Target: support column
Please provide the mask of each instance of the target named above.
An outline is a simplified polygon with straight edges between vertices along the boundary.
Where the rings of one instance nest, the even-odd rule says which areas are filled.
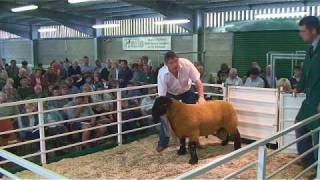
[[[31,48],[30,52],[31,50],[32,63],[33,67],[37,67],[38,63],[39,63],[38,54],[38,43],[39,35],[38,28],[40,27],[31,25],[30,27],[31,37]]]
[[[94,43],[94,56],[95,60],[98,59],[103,60],[101,61],[105,61],[102,59],[101,48],[101,42],[103,35],[103,33],[104,29],[102,28],[100,29],[95,29],[94,36],[95,34]],[[96,19],[96,24],[103,24],[105,19],[99,18]]]
[[[194,14],[194,34],[194,38],[198,39],[197,40],[193,42],[198,44],[196,46],[196,49],[193,50],[195,50],[199,53],[197,58],[200,63],[204,63],[204,15],[203,11],[199,10],[196,10]]]

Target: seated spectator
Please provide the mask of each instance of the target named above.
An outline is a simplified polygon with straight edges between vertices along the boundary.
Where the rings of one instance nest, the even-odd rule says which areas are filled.
[[[32,71],[28,66],[28,62],[26,61],[22,61],[22,66],[20,70],[23,69],[25,70],[25,75],[26,77],[30,77],[30,76],[32,72]]]
[[[68,119],[72,119],[84,117],[83,118],[81,121],[78,121],[70,122],[71,127],[72,131],[83,129],[86,129],[92,127],[96,124],[95,120],[97,119],[95,118],[86,118],[86,117],[94,115],[94,113],[91,107],[89,106],[81,106],[83,107],[78,107],[67,109],[66,111],[68,118]],[[86,104],[88,103],[85,97],[81,96],[82,97],[77,97],[72,101],[67,104],[67,107],[82,105]],[[89,140],[90,136],[90,131],[85,131],[81,133],[81,141],[84,141]],[[73,137],[74,139],[78,139],[77,134],[74,134]],[[87,144],[83,147],[89,147],[89,144]]]
[[[225,63],[221,64],[221,66],[220,71],[219,69],[217,76],[218,74],[218,78],[217,83],[220,84],[224,83],[228,76],[229,72],[229,68],[227,64]]]
[[[295,66],[294,71],[294,73],[293,78],[292,76],[289,80],[293,89],[294,89],[296,88],[298,83],[300,80],[302,72],[302,69],[300,65],[296,65],[298,66]]]
[[[96,64],[94,72],[97,72],[99,75],[106,66],[104,65],[106,64],[103,64],[100,60],[96,60],[95,63]]]
[[[8,78],[8,75],[6,69],[5,71],[5,67],[1,62],[0,65],[0,89],[2,89],[4,85],[5,85]]]
[[[117,133],[117,125],[113,125],[111,126],[103,127],[96,129],[96,137],[100,137],[104,135],[105,133],[112,134]],[[96,126],[100,126],[106,124],[108,124],[116,122],[113,118],[111,114],[107,114],[109,115],[103,115],[96,117]],[[98,104],[93,106],[93,112],[96,114],[100,114],[109,112],[104,108],[103,104]]]
[[[42,63],[38,63],[37,69],[40,69],[42,71],[42,75],[44,75],[46,71],[44,68]]]
[[[19,96],[16,89],[13,86],[14,82],[12,78],[8,78],[7,81],[7,82],[3,88],[2,91],[7,95],[9,103],[10,102],[14,102],[19,100]]]
[[[34,93],[35,93],[33,97],[31,98],[43,98],[48,97],[48,93],[47,95],[44,91],[43,93],[43,89],[41,85],[38,85],[34,86]]]
[[[49,84],[56,84],[59,80],[60,79],[59,76],[55,71],[53,67],[50,67],[46,73],[44,75],[44,80]]]
[[[32,86],[30,86],[29,81],[27,78],[22,78],[20,81],[20,85],[17,90],[19,97],[23,100],[27,98],[28,97],[32,97],[34,94],[34,90]]]
[[[229,72],[229,77],[226,79],[225,84],[227,86],[242,86],[243,84],[242,79],[239,77],[238,76],[237,69],[233,68],[231,68]]]
[[[67,78],[65,81],[66,85],[68,85],[69,89],[69,94],[76,94],[81,92],[79,88],[78,87],[74,85],[73,80],[72,78]]]
[[[152,107],[155,101],[156,96],[150,96],[143,98],[141,102],[141,106],[145,106],[143,107],[141,107],[141,111],[142,115],[146,116],[147,115],[151,115],[152,111]],[[149,119],[141,120],[142,127],[143,126],[152,124],[152,118],[147,118]],[[155,88],[151,88],[149,89],[148,90],[148,94],[155,94],[157,93],[157,89]],[[147,106],[148,105],[150,106]]]
[[[90,65],[90,61],[88,57],[86,56],[84,56],[83,59],[83,63],[84,63],[81,67],[81,72],[84,74],[92,74],[94,72],[95,68],[94,66]]]
[[[52,109],[61,108],[68,103],[68,99],[59,99],[55,100],[51,100],[47,102],[48,109]],[[51,92],[50,96],[61,96],[61,88],[58,86],[54,86],[52,90],[52,94]]]
[[[113,61],[111,65],[111,70],[110,68],[108,80],[110,85],[114,88],[117,87],[118,83],[119,75],[119,70],[118,63],[115,61]]]
[[[59,75],[61,80],[65,80],[68,76],[68,70],[69,64],[65,64],[66,62],[67,61],[62,61],[60,62],[60,66]]]
[[[18,127],[20,128],[24,128],[36,126],[38,125],[38,115],[36,114],[32,115],[28,115],[22,116],[18,118]],[[39,133],[38,129],[29,129],[31,130],[26,130],[18,132],[20,138],[24,139],[25,140],[31,140],[39,138]],[[30,103],[24,105],[23,112],[21,113],[29,113],[36,112],[37,110],[37,108],[36,104]]]
[[[31,86],[33,86],[33,87],[37,85],[39,85],[43,87],[41,88],[45,88],[47,87],[47,83],[44,79],[42,75],[42,70],[40,69],[36,69],[34,73],[30,76]]]
[[[282,92],[291,93],[292,91],[291,85],[289,80],[285,78],[281,78],[278,82],[277,84],[277,88]]]
[[[251,64],[250,68],[247,73],[246,76],[247,77],[251,76],[250,75],[251,69],[254,68],[258,68],[259,72],[259,74],[262,74],[261,68],[258,62],[256,61],[252,61]]]
[[[60,86],[61,90],[61,96],[68,95],[70,94],[69,90],[70,92],[68,84],[64,82],[60,84],[62,85]]]
[[[0,132],[10,131],[15,129],[15,126],[16,118],[10,118],[6,119],[2,119],[0,122]],[[20,114],[18,107],[19,106],[2,106],[4,107],[0,107],[0,117],[5,117],[9,116],[16,115]],[[0,146],[4,146],[18,141],[18,140],[17,136],[15,132],[11,133],[9,133],[1,135],[0,136]],[[5,93],[1,92],[0,93],[0,103],[2,104],[8,102],[7,96]]]
[[[113,103],[111,102],[107,102],[108,101],[112,101],[112,97],[110,93],[105,93],[101,94],[93,95],[92,98],[93,102],[101,102],[103,101],[107,103],[105,103],[103,104],[103,108],[107,111],[112,111],[113,107],[112,106]],[[104,86],[101,82],[96,85],[97,89],[97,91],[100,91],[105,90]]]
[[[19,75],[18,77],[19,72],[19,68],[16,64],[16,60],[11,60],[10,64],[11,65],[7,67],[6,70],[8,74],[8,77],[12,78],[14,81],[15,82],[13,86],[16,88],[17,88],[19,80]]]
[[[88,85],[91,87],[91,91],[95,91],[96,90],[95,83],[94,85],[93,80],[91,76],[89,75],[88,74],[85,78],[85,83],[82,87],[81,85],[80,90],[84,91],[83,90],[84,85]]]
[[[122,114],[122,119],[123,121],[128,120],[135,118],[140,117],[141,114],[136,110],[129,110],[127,111],[123,111]],[[122,124],[123,131],[125,131],[133,129],[138,127],[136,121],[130,121],[132,122],[127,122]],[[133,107],[131,104],[130,106],[128,100],[124,100],[123,102],[122,100],[122,108],[123,110],[128,109]],[[128,138],[128,135],[123,136],[126,138]],[[136,107],[135,105],[134,107]]]
[[[59,124],[55,124],[47,126],[46,125],[45,132],[47,137],[49,136],[53,136],[58,134],[62,134],[68,131],[67,130],[67,129],[63,123]],[[59,111],[52,111],[44,114],[44,123],[47,124],[63,121],[64,119],[62,115]],[[50,149],[59,147],[64,146],[68,144],[68,140],[67,136],[61,136],[61,137],[50,139],[46,141],[46,144],[48,144],[49,148]],[[61,152],[57,152],[58,154]]]
[[[257,87],[264,88],[265,86],[265,84],[262,78],[260,77],[259,70],[258,68],[252,68],[250,72],[250,77],[247,78],[245,83],[244,86],[251,87]]]
[[[128,83],[132,78],[132,73],[128,66],[128,62],[126,60],[122,60],[120,65],[121,65],[118,76],[119,84],[119,88],[122,88],[127,87]]]
[[[152,71],[152,67],[151,60],[150,62],[148,56],[142,56],[140,60],[141,67],[146,66],[146,67],[150,73]]]
[[[275,77],[273,81],[272,82],[271,71],[271,65],[267,65],[265,71],[263,78],[264,78],[265,82],[265,86],[266,88],[270,88],[275,87],[276,83],[276,79]]]
[[[109,70],[105,67],[100,71],[102,72],[98,75],[100,75],[100,79],[104,82],[108,82],[109,81],[108,76],[109,78]]]
[[[0,117],[4,117],[9,116],[16,115],[20,114],[18,106],[2,106],[4,107],[0,107]],[[0,104],[6,103],[9,102],[8,99],[7,95],[3,92],[0,91]],[[3,121],[1,120],[0,122],[2,123]],[[1,125],[2,127],[2,124]]]
[[[81,70],[80,66],[79,66],[77,61],[74,61],[70,67],[68,69],[68,76],[72,78],[74,82],[78,81],[81,77]]]

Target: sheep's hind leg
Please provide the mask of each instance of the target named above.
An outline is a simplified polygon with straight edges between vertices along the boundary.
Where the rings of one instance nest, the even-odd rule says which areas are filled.
[[[224,146],[228,145],[229,141],[229,136],[228,133],[225,140],[222,140],[221,145]]]
[[[241,147],[241,136],[238,129],[237,129],[235,134],[234,135],[234,150],[240,149]]]
[[[189,142],[189,147],[190,157],[191,157],[189,161],[189,164],[194,164],[198,163],[198,158],[196,150],[197,144],[196,142]]]
[[[180,138],[180,147],[178,151],[177,152],[178,155],[185,155],[187,153],[186,146],[186,138]]]

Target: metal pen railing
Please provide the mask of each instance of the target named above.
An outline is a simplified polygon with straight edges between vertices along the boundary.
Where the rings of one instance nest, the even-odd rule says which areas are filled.
[[[21,114],[16,114],[4,117],[0,117],[0,121],[10,119],[15,119],[27,116],[33,116],[37,115],[38,124],[34,124],[26,127],[20,127],[1,132],[0,135],[5,135],[13,133],[18,133],[28,131],[38,131],[39,138],[25,140],[1,146],[2,149],[7,149],[37,143],[37,152],[29,152],[21,156],[21,158],[30,158],[39,156],[42,164],[47,164],[47,154],[58,151],[106,139],[115,138],[118,145],[123,144],[123,136],[130,133],[144,130],[156,127],[160,125],[160,123],[154,123],[154,122],[130,129],[123,129],[123,125],[133,122],[138,122],[145,119],[151,118],[150,114],[140,116],[127,119],[123,119],[123,113],[134,111],[138,111],[142,108],[151,107],[151,104],[145,105],[137,105],[124,107],[124,101],[133,101],[148,97],[153,97],[157,96],[157,93],[150,93],[138,95],[134,95],[126,97],[125,94],[135,91],[141,91],[157,87],[156,83],[148,85],[138,86],[116,89],[112,89],[83,93],[35,99],[0,104],[0,108],[14,106],[18,107],[27,104],[35,104],[37,108],[34,112],[25,112]],[[101,105],[108,104],[114,108],[102,113],[101,113],[76,117],[46,122],[46,117],[49,113],[56,112],[61,112],[71,110],[75,110],[76,108],[91,107],[98,105]],[[71,123],[85,121],[83,120],[105,116],[108,115],[113,115],[116,121],[103,124],[98,124],[76,130],[74,129],[57,134],[52,135],[48,135],[46,131],[48,127],[57,126],[64,126]],[[47,147],[48,141],[51,140],[83,133],[88,131],[92,131],[104,128],[110,127],[114,126],[116,130],[112,133],[108,133],[101,136],[66,144],[57,144],[59,145],[51,148]],[[87,102],[83,104],[79,104],[70,106],[56,107],[48,109],[46,106],[49,102],[70,99],[74,99],[78,97],[91,97],[99,95],[104,95],[106,94],[113,95],[115,98],[96,102]],[[222,85],[204,84],[204,86],[211,87],[221,88],[222,94],[208,92],[204,93],[214,96],[224,97],[226,90]],[[0,161],[0,164],[4,164],[12,161],[15,162],[14,159],[3,158],[6,160]],[[5,171],[4,169],[0,169],[0,172]],[[10,174],[2,174],[10,176]]]
[[[58,180],[68,179],[56,173],[42,167],[38,165],[26,160],[11,153],[2,149],[0,149],[0,157],[4,158],[10,161],[11,162],[13,162],[18,165],[33,172],[38,175],[47,179],[56,180],[60,179]],[[19,179],[19,177],[2,168],[0,168],[0,173],[12,179]]]
[[[225,179],[231,179],[249,169],[257,165],[257,179],[270,179],[279,173],[298,160],[317,149],[320,155],[320,149],[318,144],[314,146],[304,153],[298,156],[283,166],[279,168],[268,176],[266,176],[266,160],[272,156],[307,137],[319,132],[320,128],[315,129],[298,138],[279,149],[267,155],[266,146],[269,143],[293,131],[317,120],[320,119],[320,114],[316,114],[288,128],[273,135],[268,138],[257,141],[251,144],[240,149],[230,153],[222,157],[218,158],[207,164],[203,166],[196,168],[175,178],[178,179],[189,179],[194,178],[214,169],[224,164],[232,161],[247,153],[251,152],[258,148],[258,160],[250,163],[231,173],[222,178]],[[317,173],[319,176],[320,168],[319,170],[320,160],[319,162],[314,163],[305,169],[294,177],[296,179],[302,176],[309,170],[318,165]]]

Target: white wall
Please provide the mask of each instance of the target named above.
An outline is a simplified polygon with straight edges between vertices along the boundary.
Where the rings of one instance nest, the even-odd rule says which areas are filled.
[[[23,39],[13,39],[11,40],[4,40],[0,41],[0,57],[6,59],[8,64],[10,61],[11,60],[17,60],[18,65],[19,64],[24,60],[28,61],[31,65],[33,61],[32,42],[31,40]]]
[[[79,60],[83,58],[83,56],[88,56],[93,63],[95,61],[94,57],[96,52],[94,39],[90,38],[92,39],[51,39],[39,40],[38,43],[38,56],[39,62],[40,62],[46,65],[49,64],[53,60],[63,60],[67,58],[72,61],[76,60],[80,61]]]
[[[141,56],[146,55],[149,57],[154,65],[158,65],[162,63],[163,63],[164,53],[167,51],[126,51],[122,50],[122,38],[114,38],[110,39],[104,39],[102,43],[102,59],[126,59],[129,61],[134,62],[138,62]],[[192,52],[193,50],[193,38],[190,34],[190,36],[172,36],[172,50],[176,52]],[[196,59],[192,59],[194,58],[193,54],[189,53],[191,54],[181,54],[178,56],[183,57],[184,57],[194,61],[198,61]]]

